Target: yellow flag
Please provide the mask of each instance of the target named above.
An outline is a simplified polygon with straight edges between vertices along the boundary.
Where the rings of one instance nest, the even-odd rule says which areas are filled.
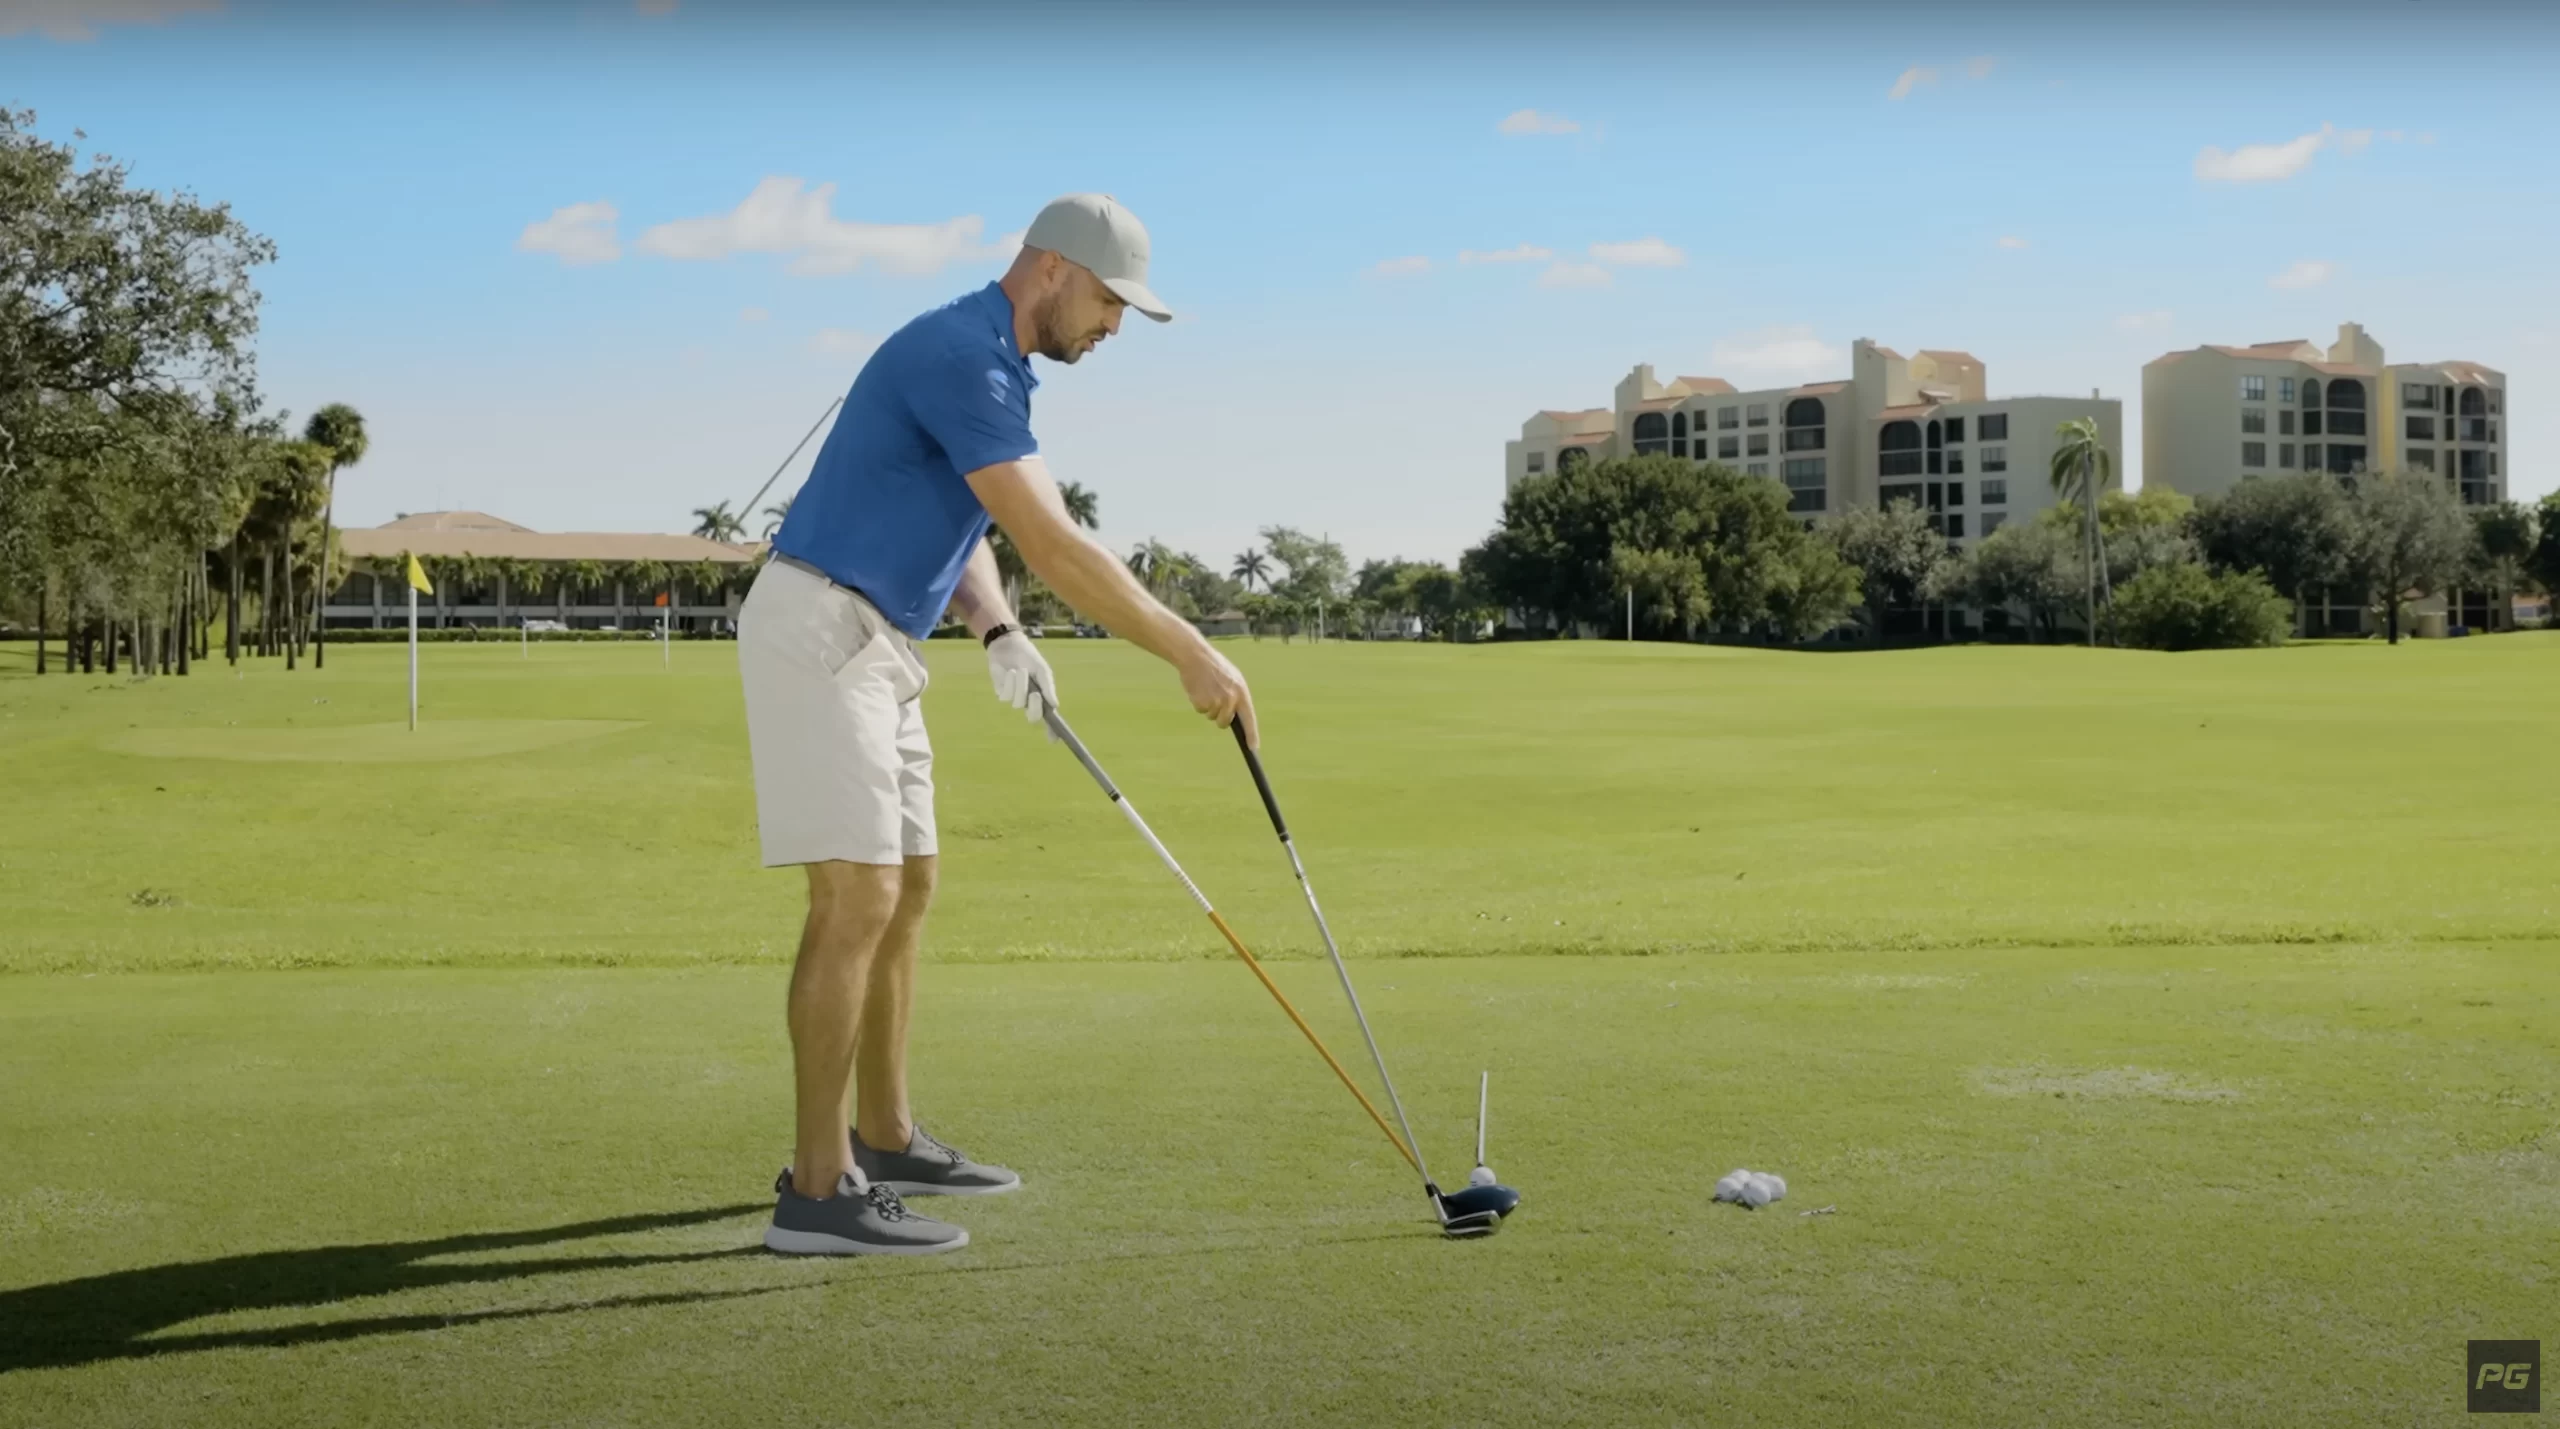
[[[407,581],[412,588],[424,594],[434,595],[434,589],[424,570],[414,555],[408,555],[407,560]]]

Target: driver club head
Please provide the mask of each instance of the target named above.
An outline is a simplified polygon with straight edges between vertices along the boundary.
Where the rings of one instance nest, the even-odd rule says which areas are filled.
[[[1499,1229],[1500,1224],[1518,1205],[1521,1195],[1513,1188],[1495,1184],[1469,1187],[1455,1192],[1443,1193],[1435,1190],[1433,1194],[1445,1237],[1459,1238],[1489,1235]]]

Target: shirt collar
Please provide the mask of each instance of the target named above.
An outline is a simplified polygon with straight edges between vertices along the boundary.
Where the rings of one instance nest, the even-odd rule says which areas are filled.
[[[991,281],[978,294],[980,308],[997,332],[1003,350],[1013,361],[1025,379],[1027,390],[1038,387],[1039,380],[1027,356],[1020,351],[1015,333],[1013,303],[998,281]]]

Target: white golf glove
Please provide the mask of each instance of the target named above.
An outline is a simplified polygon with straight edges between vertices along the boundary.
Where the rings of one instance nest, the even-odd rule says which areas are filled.
[[[997,699],[1023,711],[1030,722],[1041,723],[1045,715],[1044,699],[1053,704],[1058,696],[1055,676],[1034,642],[1018,629],[1002,635],[987,647],[990,672]]]

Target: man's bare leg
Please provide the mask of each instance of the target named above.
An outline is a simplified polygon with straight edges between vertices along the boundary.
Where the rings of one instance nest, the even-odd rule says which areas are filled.
[[[856,1045],[877,952],[898,911],[904,878],[898,866],[831,861],[808,864],[809,908],[789,990],[787,1018],[794,1051],[797,1132],[793,1179],[799,1194],[817,1199],[834,1195],[841,1177],[852,1170],[849,1118]]]
[[[902,872],[898,902],[872,960],[856,1052],[857,1125],[865,1143],[878,1150],[904,1151],[912,1140],[913,1124],[908,1092],[906,1055],[921,932],[936,885],[938,859],[933,855],[908,857]]]

